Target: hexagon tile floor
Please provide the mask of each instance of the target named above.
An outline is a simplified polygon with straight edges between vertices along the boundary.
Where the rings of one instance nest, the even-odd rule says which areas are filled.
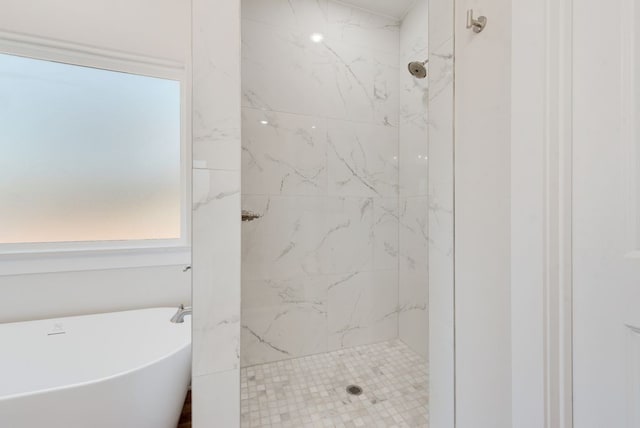
[[[395,340],[293,359],[263,364],[241,369],[241,428],[274,428],[279,427],[304,428],[308,427],[319,428],[333,427],[338,428],[366,427],[393,428],[428,428],[428,373],[426,361],[399,340]],[[361,395],[349,395],[345,389],[350,385],[359,385],[362,389]]]

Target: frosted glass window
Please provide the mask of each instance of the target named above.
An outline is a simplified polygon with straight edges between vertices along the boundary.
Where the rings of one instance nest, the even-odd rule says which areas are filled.
[[[38,243],[53,242],[174,239],[181,237],[181,131],[180,82],[171,80],[0,54],[0,243]]]

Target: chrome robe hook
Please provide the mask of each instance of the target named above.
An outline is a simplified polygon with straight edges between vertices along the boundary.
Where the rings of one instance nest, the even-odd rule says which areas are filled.
[[[471,9],[467,11],[467,20],[466,29],[472,29],[476,33],[482,32],[485,27],[487,23],[487,18],[484,16],[480,16],[476,19],[474,19],[473,14],[473,10]]]

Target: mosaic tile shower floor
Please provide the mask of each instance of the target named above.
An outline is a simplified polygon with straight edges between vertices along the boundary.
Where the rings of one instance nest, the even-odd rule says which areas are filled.
[[[319,427],[351,428],[355,427],[404,428],[428,428],[428,370],[425,360],[398,340],[363,346],[316,355],[248,367],[241,370],[241,428],[264,428],[287,427],[298,428]],[[363,393],[357,396],[347,394],[346,387],[352,383],[362,387]]]

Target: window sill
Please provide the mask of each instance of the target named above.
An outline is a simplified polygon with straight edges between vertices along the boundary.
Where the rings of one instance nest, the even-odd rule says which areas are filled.
[[[174,247],[144,248],[97,250],[42,252],[30,252],[6,254],[0,254],[0,276],[77,271],[97,270],[179,265],[189,266],[191,262],[191,251],[189,247],[181,246]]]

